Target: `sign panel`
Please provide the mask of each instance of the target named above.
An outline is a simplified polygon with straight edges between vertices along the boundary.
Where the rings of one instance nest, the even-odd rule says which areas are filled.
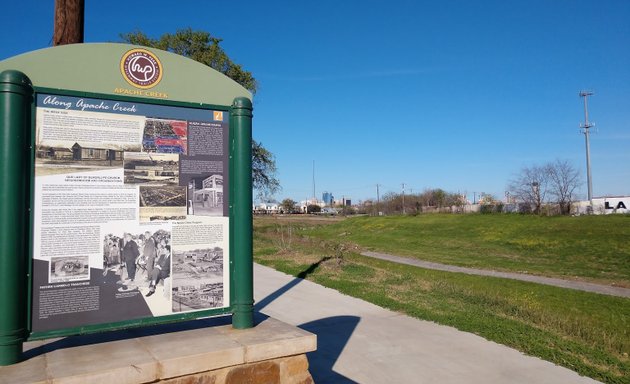
[[[32,332],[40,332],[229,307],[229,174],[228,157],[229,115],[227,111],[40,93],[36,97],[35,171],[33,221]],[[147,88],[160,81],[162,67],[142,50],[130,51],[121,69],[132,80]]]

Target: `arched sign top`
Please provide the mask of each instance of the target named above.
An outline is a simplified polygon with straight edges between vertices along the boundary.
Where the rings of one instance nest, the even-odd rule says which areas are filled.
[[[236,97],[245,97],[251,99],[251,93],[239,84],[216,70],[188,58],[162,50],[118,43],[89,43],[58,46],[30,52],[0,61],[0,71],[14,69],[26,73],[32,81],[34,86],[39,87],[155,99],[229,106]]]

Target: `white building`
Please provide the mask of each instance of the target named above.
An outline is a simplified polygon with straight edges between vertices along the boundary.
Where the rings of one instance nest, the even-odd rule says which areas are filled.
[[[302,213],[306,213],[308,205],[316,205],[323,208],[327,205],[324,201],[321,201],[316,198],[312,198],[310,199],[304,200],[299,203],[299,206]]]
[[[630,213],[630,196],[611,196],[609,197],[597,197],[593,198],[593,214],[613,214],[615,213],[626,214]],[[584,201],[574,202],[572,206],[573,213],[578,214],[587,214],[590,203],[588,200]]]
[[[253,206],[253,212],[259,214],[276,214],[280,212],[280,208],[279,204],[275,203],[272,203],[264,202]]]

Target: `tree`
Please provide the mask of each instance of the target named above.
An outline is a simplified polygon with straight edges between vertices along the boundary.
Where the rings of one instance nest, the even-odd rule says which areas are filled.
[[[203,31],[194,31],[190,28],[178,30],[173,34],[166,33],[156,39],[148,37],[141,30],[120,35],[123,41],[132,44],[161,49],[185,56],[208,66],[224,74],[255,94],[258,87],[258,83],[250,72],[242,69],[241,65],[234,63],[220,46],[221,38],[213,37],[210,33]],[[252,176],[253,186],[259,197],[270,196],[280,190],[280,184],[276,176],[276,165],[274,155],[259,143],[252,139]]]
[[[558,159],[553,162],[546,165],[549,184],[549,195],[553,197],[555,202],[559,205],[561,214],[570,214],[571,207],[574,197],[574,192],[582,182],[579,171],[572,166],[568,161]]]
[[[294,212],[297,202],[289,198],[285,198],[280,204],[282,209],[284,213],[289,213],[289,214]]]
[[[280,184],[275,175],[277,170],[274,155],[269,151],[260,143],[252,139],[252,175],[253,187],[258,193],[258,197],[268,196],[272,195],[280,190]]]
[[[307,213],[320,213],[321,211],[321,207],[318,205],[314,204],[311,204],[307,205]]]
[[[510,193],[522,202],[533,207],[533,212],[537,214],[541,213],[542,204],[546,201],[549,177],[547,166],[535,166],[521,168],[521,170],[509,184],[508,189]]]
[[[478,202],[481,205],[495,205],[501,202],[493,195],[488,193],[481,192]]]
[[[190,28],[177,30],[175,34],[166,33],[156,39],[146,36],[143,32],[139,31],[121,34],[121,38],[127,43],[160,49],[188,57],[212,68],[226,75],[250,91],[255,94],[257,90],[258,86],[257,82],[251,72],[242,69],[241,65],[234,63],[220,46],[222,39],[212,36],[209,32],[201,31],[194,31]]]

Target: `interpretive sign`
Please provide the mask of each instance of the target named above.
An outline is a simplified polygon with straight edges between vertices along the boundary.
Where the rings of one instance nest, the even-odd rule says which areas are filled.
[[[36,102],[35,176],[32,328],[35,332],[229,306],[229,220],[228,216],[229,195],[224,193],[224,185],[229,185],[228,148],[229,112],[39,93]]]
[[[8,118],[2,120],[0,143],[3,159],[0,210],[0,266],[0,365],[18,362],[24,340],[108,330],[232,313],[235,328],[247,328],[253,325],[251,194],[251,104],[249,93],[238,84],[206,66],[167,52],[120,44],[79,44],[37,51],[0,62],[0,112]]]

